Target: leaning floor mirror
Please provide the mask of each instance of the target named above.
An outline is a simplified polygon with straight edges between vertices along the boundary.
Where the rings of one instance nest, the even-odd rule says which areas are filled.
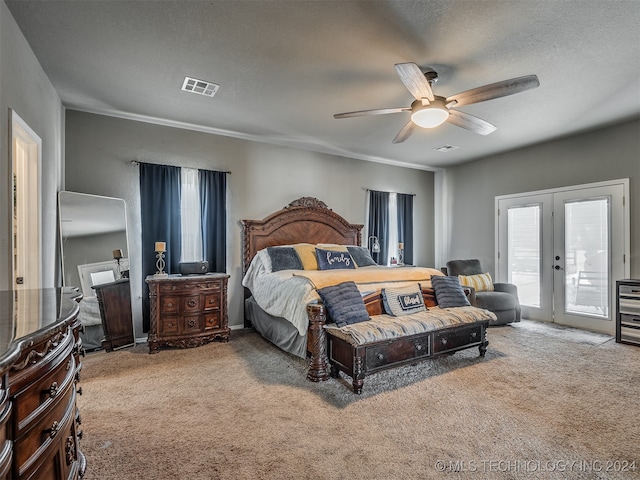
[[[81,336],[84,348],[89,351],[103,348],[108,351],[135,343],[130,298],[128,244],[126,224],[126,203],[121,199],[64,191],[58,194],[63,274],[63,285],[77,287],[82,293],[79,318],[84,328]]]

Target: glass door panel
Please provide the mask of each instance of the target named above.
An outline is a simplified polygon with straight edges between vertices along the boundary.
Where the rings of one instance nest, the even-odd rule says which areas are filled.
[[[508,249],[509,261],[507,266],[508,270],[508,282],[515,284],[518,288],[520,304],[539,308],[541,304],[540,293],[541,280],[540,275],[541,254],[540,233],[540,224],[541,204],[528,206],[523,206],[508,208],[507,226],[508,236]]]
[[[607,318],[609,313],[609,296],[608,292],[609,278],[609,198],[591,200],[567,202],[564,209],[565,221],[565,267],[564,271],[566,291],[564,309],[565,313],[587,314]]]

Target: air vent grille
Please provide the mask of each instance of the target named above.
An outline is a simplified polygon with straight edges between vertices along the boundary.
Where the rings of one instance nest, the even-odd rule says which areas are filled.
[[[435,148],[434,149],[435,151],[444,152],[446,152],[457,149],[459,147],[455,146],[446,144]]]
[[[210,97],[214,96],[218,90],[220,86],[211,82],[206,81],[193,78],[189,77],[185,77],[185,79],[183,83],[182,90],[185,91]]]

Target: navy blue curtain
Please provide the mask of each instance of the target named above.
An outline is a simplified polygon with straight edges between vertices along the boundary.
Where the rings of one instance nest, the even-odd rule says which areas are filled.
[[[376,254],[372,254],[374,259],[380,265],[386,265],[388,261],[389,225],[389,193],[376,191],[371,190],[369,197],[369,207],[368,230],[368,235],[377,237],[380,245],[380,253]],[[373,242],[372,238],[370,243],[368,239],[367,245],[370,249]]]
[[[180,203],[181,178],[180,167],[143,163],[139,165],[142,233],[142,264],[143,284],[142,288],[143,304],[143,329],[145,333],[149,330],[150,320],[148,286],[145,281],[146,276],[156,273],[155,241],[166,242],[165,272],[170,273],[179,273],[178,266],[181,254],[181,236]]]
[[[413,263],[413,194],[397,194],[397,207],[398,229],[398,236],[399,242],[404,243],[404,255],[403,260],[405,264],[412,265]]]
[[[199,189],[201,209],[202,242],[203,244],[204,260],[209,261],[209,272],[226,272],[226,173],[206,170],[199,170]]]

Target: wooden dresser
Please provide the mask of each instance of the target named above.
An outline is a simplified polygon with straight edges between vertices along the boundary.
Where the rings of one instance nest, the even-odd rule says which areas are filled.
[[[149,276],[145,279],[149,286],[150,310],[150,327],[148,339],[150,353],[157,353],[162,346],[189,348],[199,346],[217,339],[227,342],[231,333],[228,324],[227,301],[227,282],[230,275],[218,273],[201,275],[187,275]]]
[[[122,279],[114,282],[93,286],[91,288],[95,290],[103,326],[105,338],[102,342],[102,347],[107,351],[111,351],[116,348],[134,344],[135,342],[132,317],[130,285],[129,279]]]
[[[84,354],[79,337],[80,323],[77,319],[81,295],[74,289],[41,289],[43,290],[0,291],[0,479],[68,480],[83,477],[87,465],[79,447],[81,418],[76,404],[76,395],[83,393],[79,387],[81,365],[80,356]]]

